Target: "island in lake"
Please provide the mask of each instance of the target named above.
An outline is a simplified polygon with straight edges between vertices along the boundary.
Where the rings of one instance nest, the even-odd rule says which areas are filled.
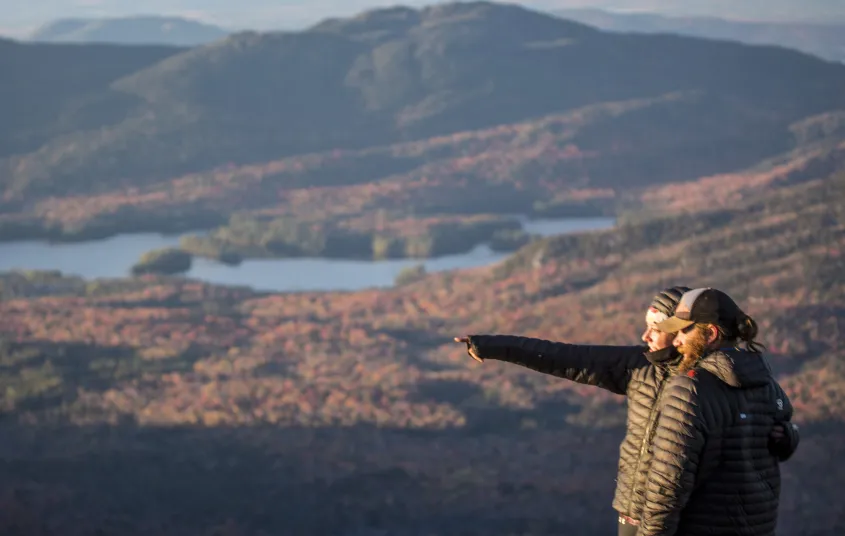
[[[131,268],[132,275],[157,274],[176,274],[186,272],[191,268],[192,262],[192,258],[191,254],[183,250],[176,248],[167,248],[163,249],[153,250],[142,255],[138,262]]]

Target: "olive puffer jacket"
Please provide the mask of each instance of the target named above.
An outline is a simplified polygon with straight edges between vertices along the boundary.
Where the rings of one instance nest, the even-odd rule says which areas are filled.
[[[638,535],[699,534],[774,534],[780,483],[778,462],[790,458],[799,441],[797,430],[787,424],[793,412],[787,397],[772,379],[764,359],[756,354],[731,350],[712,354],[701,360],[692,377],[678,374],[679,355],[673,347],[652,353],[642,346],[576,345],[509,335],[470,335],[468,345],[479,358],[506,361],[583,384],[594,385],[628,397],[628,417],[626,435],[621,445],[616,489],[612,507],[622,515],[642,522]],[[770,445],[769,436],[776,421],[786,424],[786,439]],[[705,461],[677,471],[670,464],[681,460]],[[731,496],[721,496],[720,482],[727,482]]]

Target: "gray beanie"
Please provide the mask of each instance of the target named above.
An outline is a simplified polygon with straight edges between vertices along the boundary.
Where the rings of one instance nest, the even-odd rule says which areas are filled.
[[[646,314],[646,323],[652,325],[660,322],[673,315],[676,307],[684,293],[692,290],[688,287],[682,286],[677,286],[663,289],[654,297]]]

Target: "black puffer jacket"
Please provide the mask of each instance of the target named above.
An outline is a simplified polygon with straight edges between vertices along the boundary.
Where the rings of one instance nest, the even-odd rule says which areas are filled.
[[[772,377],[768,364],[760,354],[731,349],[709,353],[690,373],[671,376],[657,405],[657,418],[652,445],[653,457],[649,471],[639,536],[698,535],[774,535],[780,494],[780,476],[778,460],[768,452],[769,435],[775,422],[790,420],[793,409],[784,392]]]
[[[653,452],[649,438],[654,435],[661,413],[656,402],[676,374],[679,357],[673,347],[650,354],[644,346],[616,346],[576,345],[508,335],[475,335],[469,337],[469,345],[481,359],[502,360],[580,383],[597,386],[628,397],[628,417],[626,435],[621,445],[616,489],[612,507],[621,514],[637,520],[643,517]],[[785,441],[771,445],[764,458],[784,460],[793,454],[799,440],[797,432],[790,428]],[[787,421],[791,418],[791,409],[783,396],[785,406],[778,420]],[[767,438],[774,422],[769,422],[768,428],[763,435]],[[652,534],[673,534],[655,532]]]

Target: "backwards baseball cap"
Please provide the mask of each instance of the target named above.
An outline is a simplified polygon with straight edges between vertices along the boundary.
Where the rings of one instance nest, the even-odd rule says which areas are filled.
[[[657,324],[654,329],[667,333],[675,333],[697,323],[703,323],[719,325],[731,329],[744,314],[734,301],[728,295],[721,291],[713,288],[698,288],[684,293],[675,309],[674,314],[666,320]]]

